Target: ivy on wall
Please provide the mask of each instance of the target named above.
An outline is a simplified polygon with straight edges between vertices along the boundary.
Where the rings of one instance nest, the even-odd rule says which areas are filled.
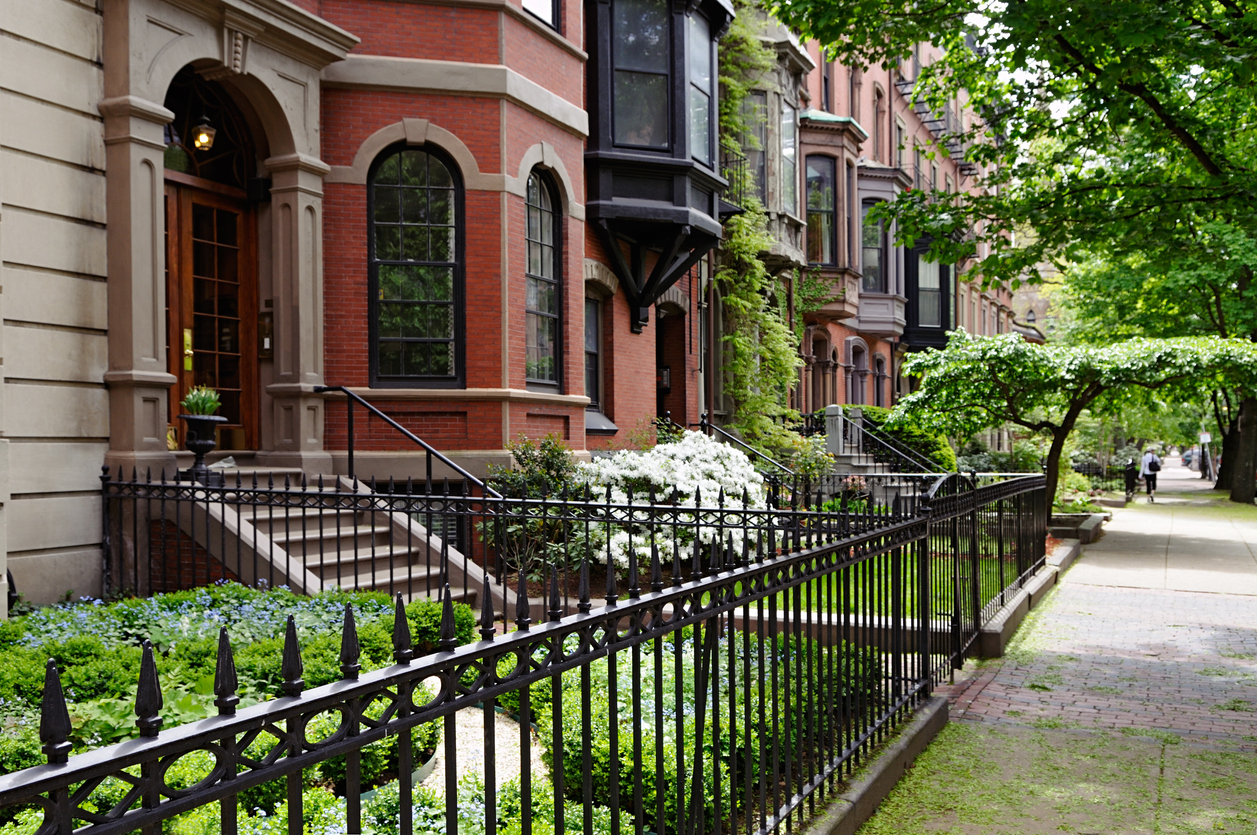
[[[793,447],[793,438],[782,427],[782,420],[797,420],[797,413],[788,408],[788,396],[802,364],[798,350],[799,340],[786,308],[787,286],[793,275],[772,276],[759,256],[773,245],[763,204],[755,197],[751,172],[745,167],[728,171],[731,193],[747,195],[742,201],[743,212],[726,221],[715,274],[724,301],[723,389],[734,406],[729,424],[750,443],[773,450]],[[754,142],[756,121],[766,116],[743,107],[750,91],[775,87],[776,52],[762,40],[768,18],[754,2],[735,0],[736,17],[721,43],[719,69],[722,94],[720,105],[721,146],[727,151],[741,155],[744,142]]]

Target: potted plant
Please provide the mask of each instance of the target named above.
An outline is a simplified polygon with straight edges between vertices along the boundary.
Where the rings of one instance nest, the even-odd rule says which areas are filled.
[[[215,425],[226,422],[227,418],[214,414],[222,404],[217,390],[204,386],[197,386],[190,389],[180,404],[186,412],[179,417],[187,424],[187,435],[184,446],[195,455],[195,461],[188,474],[194,481],[210,484],[211,474],[204,461],[204,456],[216,447],[215,432]]]

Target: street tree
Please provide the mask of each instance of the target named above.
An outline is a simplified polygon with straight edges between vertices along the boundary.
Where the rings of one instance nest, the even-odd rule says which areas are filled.
[[[1004,3],[967,0],[776,0],[772,10],[791,26],[826,45],[832,56],[854,66],[900,67],[918,42],[929,42],[943,49],[943,56],[905,80],[919,104],[939,115],[959,100],[981,118],[964,121],[938,141],[934,153],[962,154],[977,172],[958,196],[909,191],[887,206],[906,242],[930,235],[932,255],[944,263],[970,262],[970,276],[1018,281],[1044,263],[1064,266],[1088,248],[1104,247],[1113,252],[1139,252],[1154,227],[1162,235],[1180,235],[1183,217],[1207,214],[1248,231],[1257,228],[1257,148],[1254,50],[1257,46],[1257,6],[1248,0],[1020,0]]]
[[[1248,385],[1257,377],[1257,347],[1248,341],[1210,337],[1163,339],[1135,338],[1107,346],[1035,345],[1014,334],[978,338],[961,331],[953,332],[946,348],[913,354],[905,364],[903,373],[922,378],[918,389],[898,403],[890,422],[909,420],[949,435],[967,437],[989,428],[1011,423],[1050,439],[1046,465],[1048,496],[1055,495],[1065,443],[1084,411],[1120,410],[1143,392],[1179,385],[1239,382]]]

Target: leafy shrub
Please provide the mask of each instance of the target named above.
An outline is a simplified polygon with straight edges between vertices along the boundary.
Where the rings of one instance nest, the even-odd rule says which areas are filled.
[[[945,436],[926,431],[913,421],[900,419],[890,426],[886,426],[892,410],[873,406],[863,406],[855,407],[847,406],[847,411],[853,408],[861,408],[864,416],[874,427],[881,429],[900,445],[912,451],[931,459],[947,471],[957,471],[957,462],[955,451]]]
[[[758,678],[748,682],[741,679],[742,659],[746,649],[742,632],[720,640],[716,651],[722,660],[719,679],[711,683],[721,691],[717,700],[723,707],[735,702],[738,717],[748,708],[756,724],[749,731],[749,748],[740,729],[737,740],[723,732],[717,754],[710,716],[700,730],[697,721],[695,662],[691,628],[686,627],[664,642],[662,676],[657,675],[649,653],[645,653],[641,674],[635,682],[632,665],[623,658],[617,666],[618,763],[611,758],[610,687],[609,663],[604,659],[591,664],[591,773],[595,803],[609,804],[612,783],[619,782],[621,795],[641,777],[645,827],[668,834],[677,831],[677,738],[685,740],[681,754],[687,774],[697,754],[704,758],[704,794],[707,820],[713,819],[716,781],[724,782],[723,795],[730,798],[729,769],[743,769],[749,761],[753,774],[768,766],[764,761],[775,740],[785,750],[793,750],[806,719],[807,702],[796,699],[772,704],[773,695]],[[836,694],[837,698],[825,705],[813,703],[811,708],[840,718],[856,698],[873,699],[881,675],[876,650],[843,644],[832,649],[843,657],[850,680],[829,681],[828,647],[797,636],[780,636],[761,643],[755,638],[750,639],[751,668],[756,669],[760,649],[783,665],[802,664],[815,670],[815,691]],[[563,767],[568,800],[581,800],[584,780],[582,722],[583,688],[580,668],[563,673],[562,727]],[[634,746],[633,699],[636,694],[643,706],[640,771]],[[543,759],[552,769],[556,762],[552,736],[542,734]],[[664,725],[658,729],[654,723],[656,691],[662,693]],[[662,791],[665,819],[662,827],[652,818]],[[663,736],[662,766],[656,770],[657,737]],[[683,729],[678,735],[676,692],[682,692],[680,719]],[[542,715],[541,725],[548,726],[553,717]],[[762,708],[766,721],[763,727],[757,722]],[[725,662],[732,648],[734,661],[731,667]],[[774,737],[774,707],[779,718]],[[710,706],[710,692],[703,702]]]
[[[70,710],[75,752],[123,740],[136,735],[134,705],[141,654],[139,641],[156,639],[158,674],[165,700],[161,713],[166,728],[216,715],[212,692],[219,628],[226,625],[232,639],[243,706],[281,695],[282,635],[288,613],[297,621],[307,688],[340,680],[340,634],[346,602],[355,605],[363,668],[366,672],[391,664],[394,608],[386,594],[335,591],[304,598],[282,589],[263,591],[228,583],[140,600],[98,601],[46,608],[4,624],[0,678],[0,706],[8,719],[37,718],[48,658],[57,662]],[[443,607],[437,600],[420,599],[405,607],[416,652],[425,653],[436,649]],[[43,762],[42,754],[31,764],[28,734],[13,733],[0,748],[0,774]],[[474,641],[475,616],[468,605],[454,603],[455,637],[460,645]],[[418,750],[427,750],[423,735],[416,732]]]

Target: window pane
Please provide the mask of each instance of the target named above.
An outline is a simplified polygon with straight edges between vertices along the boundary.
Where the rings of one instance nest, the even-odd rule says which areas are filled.
[[[374,218],[376,223],[396,223],[400,221],[399,204],[400,189],[374,186]]]
[[[827,212],[817,212],[809,211],[807,219],[808,262],[814,264],[831,265],[835,263],[834,248],[833,242],[834,238],[833,213]]]
[[[924,253],[918,253],[918,289],[919,325],[923,327],[940,327],[942,323],[942,317],[940,283],[940,265],[936,262],[929,262],[924,260]]]
[[[925,290],[938,290],[940,287],[940,277],[939,264],[935,262],[924,261],[924,254],[918,254],[918,288]]]
[[[553,27],[556,22],[554,16],[554,3],[550,0],[523,0],[523,8]]]
[[[883,225],[881,221],[871,221],[868,216],[876,204],[865,204],[862,228],[862,289],[871,292],[885,292],[884,268],[882,261]]]
[[[692,86],[690,90],[690,139],[692,156],[699,161],[710,163],[711,159],[711,132],[710,101],[709,96]]]
[[[590,398],[589,408],[600,408],[599,395],[599,384],[600,362],[599,354],[600,344],[599,331],[600,305],[598,301],[590,299],[585,299],[585,328],[584,332],[585,354],[585,395]]]
[[[689,19],[689,65],[690,83],[704,92],[710,93],[712,79],[710,26],[707,20],[699,14],[690,14]]]
[[[669,31],[667,5],[665,0],[615,0],[613,15],[613,35],[614,67],[618,69],[635,69],[667,73],[669,61]]]
[[[796,110],[793,106],[783,103],[781,133],[783,210],[792,214],[798,214],[797,195],[797,131]]]
[[[666,148],[668,143],[667,118],[667,76],[623,71],[615,71],[614,107],[615,141],[620,144]]]

